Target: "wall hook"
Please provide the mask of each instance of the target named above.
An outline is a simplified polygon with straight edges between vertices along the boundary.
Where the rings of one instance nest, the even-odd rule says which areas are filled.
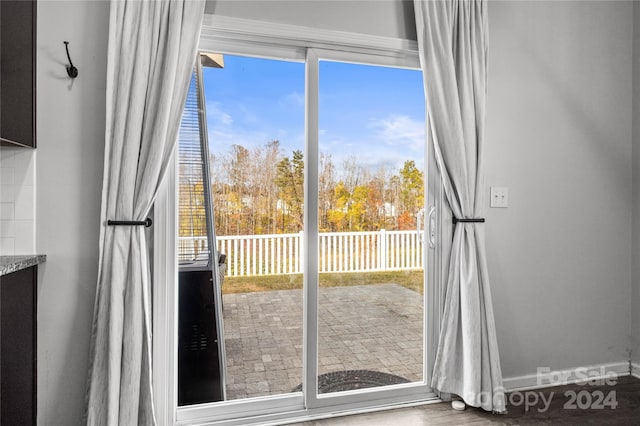
[[[70,78],[76,78],[78,75],[78,70],[73,64],[70,57],[68,46],[69,42],[68,41],[64,41],[67,57],[69,62],[69,66],[66,67],[67,73]]]

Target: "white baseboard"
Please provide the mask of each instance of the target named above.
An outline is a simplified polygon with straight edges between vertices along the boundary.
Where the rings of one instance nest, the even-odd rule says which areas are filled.
[[[636,363],[632,363],[631,366],[631,374],[632,376],[640,379],[640,364]]]
[[[628,361],[620,361],[622,362],[579,367],[563,370],[552,370],[549,368],[539,368],[540,373],[506,378],[503,378],[503,385],[506,391],[521,391],[563,385],[609,378],[616,376],[628,376],[630,373],[630,365]],[[636,364],[633,370],[632,374],[640,378],[640,365]]]

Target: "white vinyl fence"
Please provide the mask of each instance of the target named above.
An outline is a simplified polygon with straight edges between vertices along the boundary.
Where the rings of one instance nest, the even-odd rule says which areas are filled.
[[[341,232],[319,233],[319,272],[355,272],[401,270],[417,270],[423,268],[423,246],[420,233],[416,230],[404,231],[389,231],[381,230],[369,232]],[[220,236],[216,238],[218,252],[227,255],[226,276],[246,276],[303,273],[303,233],[293,234],[250,235],[238,236]],[[198,253],[206,250],[206,237],[179,237],[179,253]],[[180,260],[186,260],[181,255]]]

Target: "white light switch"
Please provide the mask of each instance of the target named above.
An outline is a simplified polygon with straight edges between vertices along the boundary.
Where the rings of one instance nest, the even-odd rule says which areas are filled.
[[[508,187],[490,187],[490,208],[508,208]]]

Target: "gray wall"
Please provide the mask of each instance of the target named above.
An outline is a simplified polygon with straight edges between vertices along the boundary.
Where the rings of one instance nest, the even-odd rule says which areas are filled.
[[[89,340],[97,272],[99,215],[101,192],[104,135],[107,29],[109,14],[109,3],[100,1],[73,1],[65,2],[39,1],[38,8],[37,128],[38,132],[37,165],[37,250],[48,255],[47,262],[40,267],[38,297],[38,423],[44,425],[78,425],[82,419],[88,363]],[[68,40],[73,62],[79,69],[79,77],[71,83],[64,66],[67,61],[63,43]]]
[[[490,3],[490,94],[488,108],[487,190],[490,185],[510,186],[511,207],[503,210],[488,209],[487,237],[496,319],[505,377],[535,373],[536,367],[564,368],[626,360],[631,325],[632,131],[632,5],[626,2]],[[39,286],[38,397],[39,423],[45,425],[78,425],[82,419],[90,331],[97,270],[99,214],[102,168],[108,4],[98,1],[43,2],[39,2],[38,54],[37,249],[50,257],[41,270]],[[242,2],[213,4],[219,13],[350,31],[414,38],[414,30],[405,28],[407,7],[376,2],[366,13],[351,13],[335,20],[317,5],[259,7]],[[72,85],[65,75],[63,40],[69,40],[74,61],[80,69],[80,76]],[[635,329],[640,329],[638,283],[636,278]],[[385,21],[392,24],[384,29],[376,23]],[[635,155],[635,165],[640,166],[640,155]]]
[[[229,0],[208,0],[205,13],[249,19],[326,29],[414,40],[416,39],[415,20],[412,0],[375,0],[371,1],[355,0],[295,0],[245,0],[241,1]]]
[[[631,313],[630,292],[631,280],[632,78],[632,4],[628,2],[490,2],[490,41],[488,123],[486,160],[487,186],[509,186],[511,206],[507,209],[489,209],[487,228],[488,256],[504,377],[535,374],[537,366],[557,369],[628,360]]]
[[[632,358],[634,363],[640,364],[640,3],[634,1],[634,31],[633,54],[633,216],[633,240],[632,263],[633,267],[632,288],[632,311],[633,315],[632,330],[633,345],[632,348]]]

